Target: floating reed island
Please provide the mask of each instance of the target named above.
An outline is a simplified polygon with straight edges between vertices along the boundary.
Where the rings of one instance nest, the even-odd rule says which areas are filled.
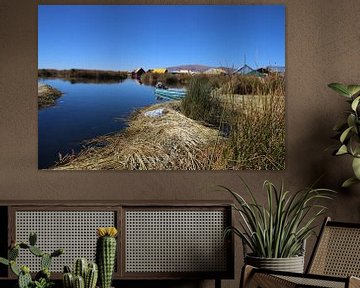
[[[193,170],[200,169],[202,170],[207,168],[205,159],[207,158],[209,148],[218,140],[218,131],[212,128],[206,127],[187,117],[179,112],[179,101],[174,101],[165,103],[154,105],[138,111],[130,119],[128,128],[122,133],[97,137],[87,144],[90,146],[75,156],[69,155],[63,158],[54,169],[59,170],[93,170],[106,169],[129,170],[150,170],[154,169],[161,170],[178,169]]]
[[[238,76],[219,79],[196,77],[190,80],[185,98],[181,100],[161,103],[136,111],[129,120],[128,126],[123,132],[98,137],[87,142],[85,147],[78,155],[67,155],[60,158],[56,166],[50,169],[63,170],[225,170],[281,170],[285,168],[285,95],[284,78],[271,78],[261,79],[257,77],[243,77]]]
[[[54,105],[55,105],[56,100],[62,95],[62,92],[49,85],[38,82],[38,109],[42,108],[47,107]]]

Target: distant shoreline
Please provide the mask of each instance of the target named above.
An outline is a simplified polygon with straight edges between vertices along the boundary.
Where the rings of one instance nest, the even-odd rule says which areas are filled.
[[[121,81],[128,78],[128,72],[126,71],[99,70],[81,69],[70,69],[66,70],[48,69],[38,69],[38,78],[62,78],[68,80],[84,79],[88,80],[105,81],[110,80]]]

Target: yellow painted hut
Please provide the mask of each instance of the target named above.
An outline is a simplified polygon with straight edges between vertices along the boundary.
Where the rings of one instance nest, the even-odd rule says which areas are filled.
[[[152,73],[164,74],[169,72],[168,71],[166,68],[165,68],[155,68],[157,69],[153,69]]]

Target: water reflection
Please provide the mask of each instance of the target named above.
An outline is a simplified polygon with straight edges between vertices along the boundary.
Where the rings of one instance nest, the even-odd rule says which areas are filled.
[[[50,85],[64,93],[57,101],[56,105],[51,107],[39,110],[38,115],[38,168],[43,169],[52,166],[59,158],[59,154],[64,155],[74,152],[78,153],[83,146],[85,140],[91,139],[100,135],[117,132],[123,130],[127,125],[127,120],[131,113],[137,109],[146,106],[157,103],[162,100],[156,98],[154,94],[154,87],[142,84],[141,82],[130,79],[123,81],[94,81],[87,79],[52,79],[44,78],[39,81]]]

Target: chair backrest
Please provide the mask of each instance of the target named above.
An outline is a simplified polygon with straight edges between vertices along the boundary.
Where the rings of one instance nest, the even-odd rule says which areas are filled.
[[[326,218],[321,230],[321,232],[310,260],[307,272],[313,274],[335,276],[353,276],[360,277],[360,223],[353,223],[333,222],[330,218]]]

